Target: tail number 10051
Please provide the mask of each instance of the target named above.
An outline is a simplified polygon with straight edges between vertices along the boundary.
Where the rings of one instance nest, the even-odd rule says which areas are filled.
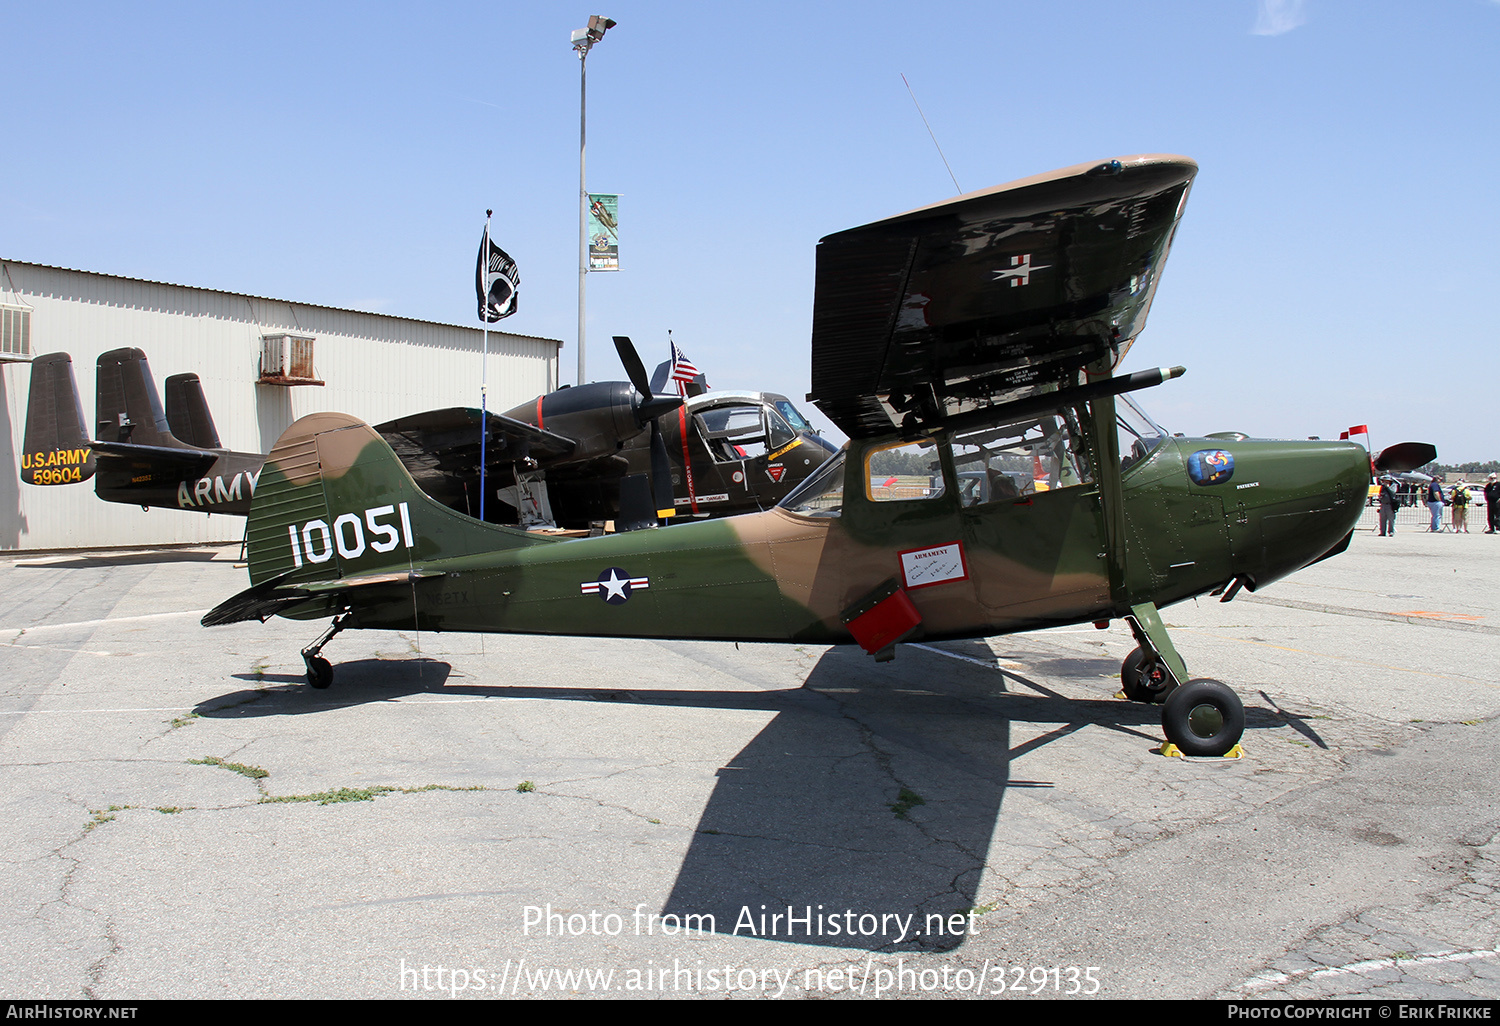
[[[355,559],[362,555],[367,547],[377,553],[389,553],[399,544],[409,549],[413,547],[413,536],[407,502],[365,509],[362,522],[358,514],[348,513],[338,516],[331,526],[321,519],[310,521],[300,527],[292,523],[287,529],[295,568],[301,568],[305,562],[322,563],[329,561],[336,550],[341,559]],[[396,524],[381,520],[394,515],[399,516],[399,534]]]

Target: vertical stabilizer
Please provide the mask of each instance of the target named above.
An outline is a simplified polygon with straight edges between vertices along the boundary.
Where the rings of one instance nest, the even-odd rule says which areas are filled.
[[[294,582],[335,580],[414,568],[424,562],[550,543],[552,539],[471,519],[424,495],[383,437],[359,419],[332,412],[312,414],[293,423],[272,448],[256,488],[247,527],[247,558],[253,586],[276,578]]]
[[[90,479],[95,471],[94,459],[72,369],[71,357],[65,352],[40,355],[32,360],[30,385],[21,464],[21,479],[31,485],[53,485],[77,483]]]
[[[208,449],[220,449],[222,446],[198,376],[192,372],[169,376],[165,382],[166,417],[171,434],[186,444]]]
[[[172,447],[180,447],[180,443],[172,434],[144,352],[137,348],[123,348],[104,353],[98,358],[96,384],[96,438],[101,441]]]

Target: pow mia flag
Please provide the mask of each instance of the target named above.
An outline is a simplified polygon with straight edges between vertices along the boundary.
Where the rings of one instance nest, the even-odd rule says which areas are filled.
[[[519,273],[515,261],[489,238],[487,223],[476,263],[476,290],[478,302],[478,315],[482,322],[496,322],[516,312],[519,286]]]

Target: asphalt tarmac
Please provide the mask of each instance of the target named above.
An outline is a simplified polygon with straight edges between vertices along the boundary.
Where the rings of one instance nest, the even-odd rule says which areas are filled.
[[[322,625],[284,621],[201,629],[201,612],[245,585],[236,549],[12,556],[0,562],[0,791],[7,884],[0,913],[0,996],[14,998],[808,996],[1210,998],[1500,998],[1500,770],[1500,536],[1406,533],[1387,539],[1359,532],[1348,551],[1251,596],[1184,603],[1163,613],[1192,674],[1225,680],[1246,702],[1248,723],[1241,760],[1163,758],[1158,710],[1116,698],[1119,662],[1134,645],[1125,627],[1079,627],[960,643],[901,646],[889,665],[847,648],[348,631],[326,649],[338,677],[327,692],[305,687],[299,653]]]

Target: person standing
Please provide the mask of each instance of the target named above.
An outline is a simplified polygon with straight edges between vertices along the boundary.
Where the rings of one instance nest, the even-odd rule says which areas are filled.
[[[1467,510],[1469,502],[1468,488],[1464,482],[1457,482],[1451,494],[1452,516],[1451,520],[1453,531],[1457,533],[1468,533],[1467,522]]]
[[[1484,487],[1488,525],[1486,533],[1495,533],[1500,530],[1500,475],[1491,472]]]
[[[1381,478],[1381,484],[1378,498],[1379,514],[1379,533],[1382,537],[1393,536],[1395,532],[1396,512],[1400,504],[1400,498],[1397,486],[1393,478],[1386,476]]]
[[[1425,490],[1425,501],[1431,515],[1429,533],[1437,533],[1441,531],[1441,519],[1444,503],[1441,485],[1435,478],[1430,480]]]

